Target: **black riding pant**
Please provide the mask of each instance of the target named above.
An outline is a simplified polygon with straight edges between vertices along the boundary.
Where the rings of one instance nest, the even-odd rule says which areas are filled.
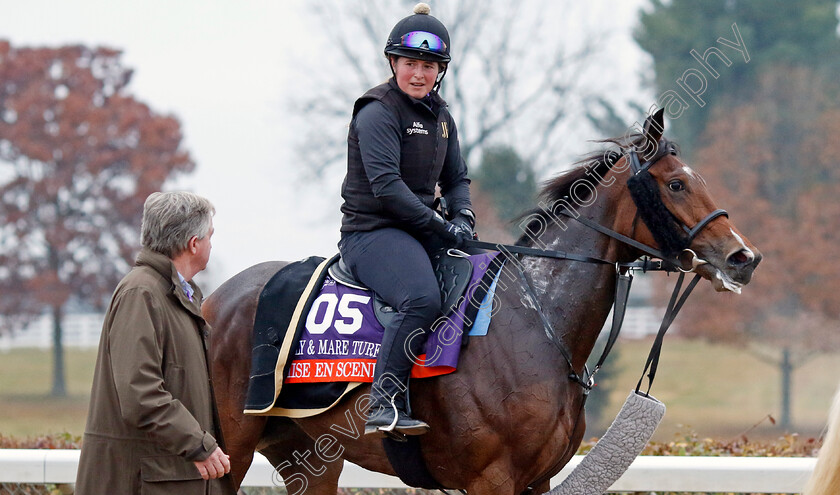
[[[441,312],[441,299],[437,281],[433,271],[428,252],[422,243],[406,232],[395,228],[385,228],[372,231],[344,233],[339,244],[340,254],[353,274],[383,300],[396,309],[397,314],[385,329],[374,373],[374,400],[397,397],[401,401],[415,357],[422,353],[428,331]]]

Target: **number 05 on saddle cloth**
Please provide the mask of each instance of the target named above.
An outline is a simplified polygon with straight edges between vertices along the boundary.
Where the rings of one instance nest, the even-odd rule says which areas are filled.
[[[246,414],[306,417],[325,411],[358,385],[371,382],[385,324],[396,313],[376,297],[372,291],[339,275],[341,271],[331,273],[329,267],[338,260],[313,257],[285,266],[267,283],[260,296],[254,327],[251,373],[245,407]],[[417,378],[437,376],[455,371],[465,332],[485,333],[492,312],[494,283],[502,263],[498,252],[468,256],[470,262],[464,266],[441,263],[437,270],[447,315],[436,321],[427,333],[425,352],[418,357],[411,376]],[[450,281],[460,278],[454,293]],[[482,329],[473,324],[482,321]]]

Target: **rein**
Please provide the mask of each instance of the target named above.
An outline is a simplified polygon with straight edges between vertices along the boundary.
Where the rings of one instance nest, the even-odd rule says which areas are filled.
[[[720,216],[729,216],[725,210],[717,209],[706,216],[692,228],[681,224],[685,237],[681,238],[682,254],[687,253],[691,256],[686,269],[679,257],[668,256],[663,250],[656,249],[605,227],[598,223],[565,210],[560,213],[577,221],[591,229],[645,253],[639,260],[627,263],[610,262],[602,259],[554,250],[546,250],[524,246],[497,244],[473,240],[464,242],[466,247],[500,250],[506,257],[531,256],[589,263],[615,265],[616,281],[613,315],[609,336],[600,357],[591,372],[585,363],[582,374],[578,374],[573,365],[570,349],[557,334],[541,307],[532,281],[519,262],[515,264],[527,296],[534,305],[548,338],[557,348],[569,367],[569,379],[581,386],[583,392],[580,406],[572,432],[576,430],[588,396],[595,383],[594,377],[601,368],[617,340],[623,323],[633,276],[631,270],[680,272],[676,285],[670,299],[641,376],[635,390],[635,394],[650,398],[650,390],[658,367],[664,336],[701,277],[697,272],[684,291],[680,292],[686,273],[695,272],[696,268],[708,262],[699,258],[689,247],[694,238],[713,220]],[[665,154],[655,155],[641,164],[636,151],[631,151],[628,158],[637,184],[646,181],[653,181],[647,170]],[[547,481],[548,475],[544,475],[530,484],[526,493],[533,493],[533,487]],[[641,214],[643,208],[631,188],[631,195],[637,208],[636,218]],[[646,373],[648,378],[647,392],[639,392]],[[655,223],[647,224],[659,244],[654,227]],[[656,193],[656,199],[664,211],[669,213]],[[558,464],[565,458],[571,445],[570,443]],[[665,250],[669,251],[672,246],[664,245]],[[667,153],[677,154],[673,148]],[[671,213],[671,218],[678,223]]]
[[[585,364],[582,376],[577,373],[572,362],[572,354],[564,342],[557,335],[540,304],[531,279],[519,264],[515,264],[526,294],[536,309],[547,337],[554,344],[569,366],[569,379],[580,385],[586,395],[594,386],[594,376],[601,368],[616,341],[622,326],[633,276],[629,269],[640,269],[644,272],[651,271],[675,272],[681,270],[670,263],[645,257],[637,261],[625,263],[615,263],[600,259],[582,256],[564,252],[504,244],[497,244],[473,240],[464,242],[465,247],[498,250],[508,257],[519,255],[586,262],[590,263],[615,265],[617,280],[612,323],[607,343],[596,365],[591,372]],[[682,303],[672,314],[666,313],[660,332],[662,337],[682,305]],[[655,371],[661,349],[661,338],[658,338],[655,359],[648,358],[648,364],[653,363],[652,375]],[[699,275],[695,275],[691,288],[699,281]],[[680,278],[681,281],[686,272],[682,272]],[[655,355],[652,349],[651,356]]]
[[[558,336],[539,303],[532,281],[520,265],[516,264],[525,291],[537,311],[547,336],[557,348],[570,368],[569,379],[582,386],[585,397],[594,386],[594,376],[601,368],[617,339],[622,326],[633,276],[631,270],[680,272],[679,276],[641,377],[635,390],[638,394],[646,372],[648,377],[648,386],[643,395],[648,396],[657,370],[664,336],[701,277],[697,273],[684,291],[680,292],[686,273],[694,272],[697,267],[705,263],[688,247],[695,237],[713,220],[720,216],[729,216],[725,210],[717,209],[710,213],[693,227],[681,226],[686,235],[683,252],[692,256],[690,269],[683,269],[680,260],[667,255],[663,252],[605,227],[598,223],[565,210],[560,213],[579,222],[589,228],[647,254],[641,260],[625,263],[611,262],[603,259],[555,250],[548,250],[524,246],[500,244],[473,240],[464,241],[465,247],[499,250],[509,257],[517,255],[569,260],[587,263],[615,265],[616,269],[616,287],[612,322],[609,337],[600,357],[592,371],[585,365],[581,376],[573,367],[571,351]],[[641,164],[636,151],[629,151],[630,166],[635,176],[646,173],[650,167],[665,154],[655,156]],[[671,148],[668,154],[677,154]]]

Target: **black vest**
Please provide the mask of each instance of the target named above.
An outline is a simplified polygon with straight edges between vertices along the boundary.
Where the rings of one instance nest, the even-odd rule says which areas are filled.
[[[378,100],[397,115],[400,125],[400,172],[403,181],[426,207],[432,207],[435,195],[435,188],[443,168],[448,146],[448,131],[454,125],[444,102],[435,92],[431,95],[438,110],[437,115],[425,104],[410,97],[401,91],[392,77],[388,82],[371,89],[356,101],[353,112],[354,120],[360,109],[372,101]],[[341,232],[367,231],[385,227],[407,228],[390,216],[379,200],[374,195],[363,165],[355,128],[351,121],[348,139],[348,167],[341,194],[344,200],[341,210],[343,214]]]

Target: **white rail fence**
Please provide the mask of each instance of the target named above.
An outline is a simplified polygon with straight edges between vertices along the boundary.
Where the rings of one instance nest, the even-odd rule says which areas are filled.
[[[25,328],[12,330],[11,332],[0,332],[0,353],[22,348],[51,349],[53,344],[53,324],[50,315],[42,315],[29,323]],[[63,344],[68,347],[87,349],[98,347],[101,330],[104,319],[104,313],[72,313],[65,316],[63,326]]]
[[[0,353],[8,352],[21,348],[51,349],[53,344],[53,324],[51,318],[46,314],[29,323],[26,328],[14,330],[10,332],[0,332]],[[63,344],[67,347],[86,349],[97,348],[104,317],[103,313],[73,313],[66,315],[63,326]],[[632,306],[627,308],[622,333],[622,337],[626,339],[637,339],[655,333],[659,325],[664,309],[647,306]],[[611,321],[609,318],[605,324],[607,329]]]
[[[613,492],[719,492],[742,493],[800,493],[816,462],[816,458],[722,457],[674,457],[642,456],[637,458],[626,473],[610,488]],[[0,482],[19,483],[74,484],[79,456],[79,450],[21,450],[0,450]],[[407,488],[397,478],[365,470],[347,462],[338,484],[345,488]],[[264,457],[258,453],[243,483],[243,487],[263,487],[282,486],[282,482]],[[562,472],[551,480],[552,487],[557,486],[583,457],[575,456]],[[294,490],[300,488],[297,484],[290,487]]]

